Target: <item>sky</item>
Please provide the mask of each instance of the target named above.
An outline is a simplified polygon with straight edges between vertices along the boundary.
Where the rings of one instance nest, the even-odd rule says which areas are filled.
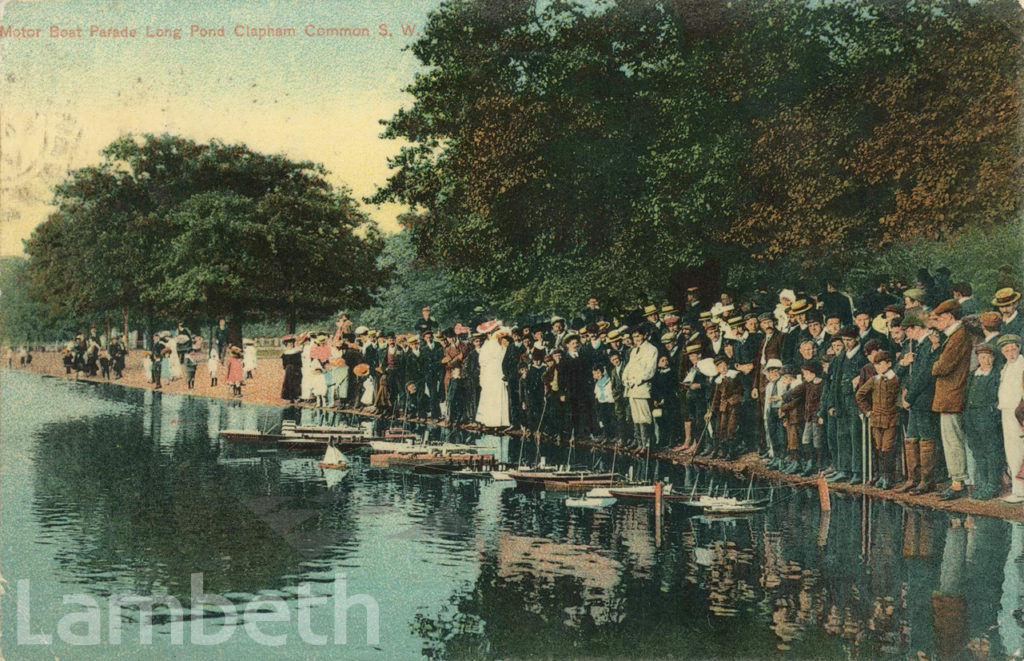
[[[388,176],[387,158],[396,153],[402,143],[380,139],[381,121],[413,101],[403,90],[420,68],[416,59],[407,49],[439,0],[203,0],[119,0],[103,2],[80,0],[0,0],[0,83],[0,256],[23,254],[22,242],[52,209],[52,187],[73,169],[101,162],[100,150],[124,133],[171,133],[203,143],[215,138],[227,143],[243,143],[257,151],[322,163],[330,171],[332,184],[348,187],[358,199],[371,194]],[[406,209],[398,205],[363,206],[385,231],[397,230],[396,216]],[[314,36],[333,28],[367,29],[371,36]],[[259,28],[294,29],[294,36],[258,38]],[[102,36],[98,30],[136,30],[135,37]],[[191,35],[193,25],[213,32],[212,36]],[[15,36],[25,27],[39,36]]]

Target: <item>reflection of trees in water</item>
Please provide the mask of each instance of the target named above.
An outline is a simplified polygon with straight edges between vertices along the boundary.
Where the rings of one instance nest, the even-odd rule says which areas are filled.
[[[276,491],[276,459],[264,458],[258,464],[218,466],[219,445],[208,433],[208,410],[205,400],[184,398],[169,419],[161,410],[163,397],[147,397],[145,415],[106,416],[44,426],[35,445],[35,492],[34,511],[44,530],[43,541],[59,544],[56,560],[71,579],[102,595],[127,591],[140,594],[162,592],[188,599],[190,573],[202,572],[207,592],[248,592],[277,587],[302,559],[325,553],[339,539],[338,529],[352,530],[353,517],[336,494],[325,500],[324,490],[312,480]]]

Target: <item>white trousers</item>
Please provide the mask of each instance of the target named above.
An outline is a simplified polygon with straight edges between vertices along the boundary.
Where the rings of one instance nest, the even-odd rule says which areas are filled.
[[[1024,460],[1024,439],[1021,434],[1020,427],[1012,410],[1001,410],[1003,438],[1005,455],[1012,483],[1012,494],[1024,497],[1024,480],[1020,480],[1016,476]]]

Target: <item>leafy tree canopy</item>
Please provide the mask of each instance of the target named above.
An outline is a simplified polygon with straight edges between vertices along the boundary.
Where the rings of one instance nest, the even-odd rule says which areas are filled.
[[[228,145],[215,140],[203,145],[175,136],[123,136],[104,149],[101,164],[77,170],[55,188],[56,212],[32,234],[25,247],[30,259],[29,274],[37,297],[46,301],[51,310],[71,317],[113,311],[151,314],[205,321],[228,313],[239,320],[244,316],[284,316],[292,327],[297,321],[318,318],[341,307],[366,305],[382,274],[374,264],[382,242],[374,223],[362,212],[348,190],[331,187],[322,165],[254,152],[243,145]]]
[[[679,274],[706,264],[719,265],[726,280],[734,268],[796,265],[807,273],[842,271],[897,243],[920,238],[949,240],[972,228],[1004,224],[1018,211],[1021,151],[1018,133],[1022,8],[1012,0],[973,3],[947,0],[823,2],[800,0],[658,0],[594,3],[524,0],[447,0],[433,14],[412,51],[427,68],[407,89],[416,101],[385,122],[384,137],[409,141],[392,162],[394,173],[372,200],[405,202],[415,208],[407,223],[420,259],[452,270],[454,286],[503,303],[509,312],[577,306],[591,292],[620,307],[640,296],[678,297]]]

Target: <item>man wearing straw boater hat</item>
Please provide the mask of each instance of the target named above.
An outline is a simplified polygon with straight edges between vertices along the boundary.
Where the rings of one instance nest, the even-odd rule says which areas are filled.
[[[1019,312],[1019,302],[1021,297],[1021,293],[1011,288],[1004,288],[997,291],[992,301],[992,305],[998,309],[1002,318],[1002,332],[1020,335],[1024,335],[1024,320]]]

